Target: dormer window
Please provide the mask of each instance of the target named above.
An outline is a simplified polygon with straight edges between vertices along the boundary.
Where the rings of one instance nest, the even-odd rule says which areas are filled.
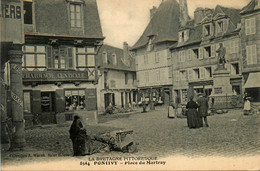
[[[117,58],[115,53],[113,53],[112,56],[113,60],[113,64],[116,65],[117,65]]]
[[[223,26],[223,21],[219,21],[218,23],[217,21],[218,31],[219,32],[223,32],[224,31]]]
[[[70,24],[71,28],[77,28],[75,29],[82,28],[83,18],[82,14],[83,2],[82,0],[67,0],[69,3],[69,14]]]
[[[154,36],[149,36],[148,46],[147,47],[147,51],[152,51],[154,48],[153,42],[154,38]]]
[[[204,28],[204,36],[209,36],[211,32],[211,28],[209,24],[207,25],[205,25]]]
[[[185,31],[180,31],[179,34],[179,42],[181,43],[182,42],[186,42],[189,38],[189,30],[183,30]]]
[[[103,55],[103,64],[107,64],[108,59],[107,58],[107,52],[103,52],[102,57]]]

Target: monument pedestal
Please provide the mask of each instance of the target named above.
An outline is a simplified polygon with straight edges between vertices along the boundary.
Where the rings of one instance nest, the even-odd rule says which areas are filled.
[[[234,107],[231,105],[233,93],[232,91],[232,87],[230,83],[230,74],[228,70],[222,66],[218,66],[213,75],[213,88],[212,93],[210,96],[214,98],[214,104],[213,108],[218,109],[226,109]]]

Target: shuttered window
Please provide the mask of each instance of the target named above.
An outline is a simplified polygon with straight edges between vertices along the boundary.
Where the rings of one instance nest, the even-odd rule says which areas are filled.
[[[248,65],[257,64],[257,60],[256,49],[256,45],[249,45],[251,46],[246,46],[246,55],[247,63]]]
[[[249,35],[257,33],[256,32],[256,26],[255,17],[250,17],[252,18],[245,19],[245,31],[246,35]]]

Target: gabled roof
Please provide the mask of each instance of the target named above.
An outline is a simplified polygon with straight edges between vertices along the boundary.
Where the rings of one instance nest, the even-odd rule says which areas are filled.
[[[106,69],[110,69],[126,71],[135,71],[135,60],[130,55],[128,51],[128,59],[124,59],[124,54],[123,49],[122,49],[108,45],[106,45],[104,44],[100,49],[97,55],[96,61],[96,65],[102,68]],[[108,60],[107,64],[104,64],[103,61],[103,54],[104,52],[107,53],[107,60]],[[117,65],[114,65],[113,60],[113,54],[115,54],[117,59]],[[130,64],[129,66],[124,63],[124,60],[128,60]]]
[[[240,23],[241,19],[240,12],[242,10],[238,9],[230,8],[223,7],[219,5],[218,6],[217,5],[213,14],[213,17],[217,15],[219,13],[221,13],[221,11],[230,18],[230,20],[234,25],[238,25],[236,24]]]
[[[137,49],[144,46],[148,43],[149,39],[149,36],[154,35],[155,37],[153,43],[156,43],[166,41],[177,41],[178,39],[179,19],[180,12],[179,7],[179,5],[176,0],[166,0],[161,3],[156,12],[150,21],[150,22],[146,28],[142,35],[132,48],[133,51],[133,49]]]
[[[259,2],[260,4],[259,0],[251,0],[250,3],[243,8],[242,9],[240,14],[242,15],[253,12],[260,9],[259,8],[258,6],[260,5]]]

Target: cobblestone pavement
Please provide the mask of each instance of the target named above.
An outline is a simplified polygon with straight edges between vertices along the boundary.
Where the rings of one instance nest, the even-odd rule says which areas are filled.
[[[181,155],[194,156],[200,155],[205,156],[243,156],[260,155],[260,138],[259,134],[260,118],[259,114],[249,116],[245,116],[242,114],[242,110],[233,110],[226,114],[217,115],[217,114],[208,117],[209,127],[205,127],[197,129],[188,129],[186,119],[171,119],[167,118],[167,110],[164,108],[154,110],[147,113],[139,113],[130,115],[122,118],[118,117],[113,120],[99,124],[95,126],[87,126],[87,132],[91,135],[106,131],[110,131],[118,129],[133,129],[135,139],[138,144],[138,151],[130,156],[151,156],[164,157],[181,154]],[[26,130],[26,136],[27,146],[36,149],[43,151],[50,151],[65,156],[71,156],[72,152],[72,144],[68,134],[69,126],[65,127],[58,127],[56,126],[42,129],[40,128]],[[120,152],[113,152],[109,153],[105,153],[93,154],[93,156],[126,156],[130,154],[124,154]]]

